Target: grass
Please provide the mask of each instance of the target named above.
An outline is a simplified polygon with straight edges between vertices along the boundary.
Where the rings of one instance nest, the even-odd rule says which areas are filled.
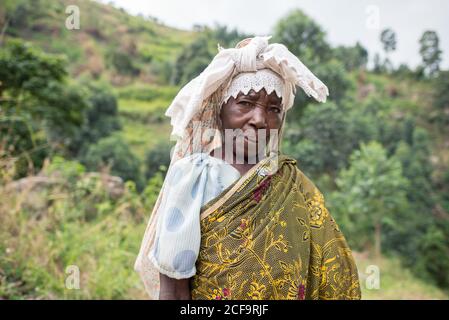
[[[175,86],[163,86],[149,85],[141,83],[134,83],[134,84],[127,86],[116,88],[115,91],[119,99],[132,100],[136,100],[151,101],[155,99],[160,99],[166,101],[167,107],[178,92],[179,88]]]
[[[172,88],[163,88],[158,91],[157,97],[151,100],[145,100],[133,98],[135,91],[142,92],[138,87],[130,87],[122,90],[118,95],[120,95],[132,98],[119,98],[118,102],[120,119],[122,125],[122,129],[118,134],[122,136],[126,142],[128,142],[132,150],[140,160],[144,160],[146,152],[150,150],[159,143],[167,142],[170,137],[171,127],[169,120],[164,114],[170,102],[165,96],[171,93]]]
[[[43,185],[38,188],[25,188],[20,191],[0,192],[0,290],[0,299],[145,299],[143,286],[133,267],[145,227],[148,214],[154,203],[154,197],[148,202],[149,197],[139,195],[130,184],[125,185],[121,197],[112,196],[108,192],[102,176],[88,178],[81,172],[67,171],[71,164],[63,161],[56,170],[64,182],[51,185]],[[73,289],[66,285],[75,275],[74,266],[79,272],[79,289]]]
[[[164,141],[168,141],[171,130],[171,126],[168,122],[154,123],[148,123],[132,120],[125,117],[121,117],[121,121],[123,128],[119,133],[130,146],[132,150],[137,156],[139,159],[143,160],[147,151],[151,149],[160,142]]]
[[[166,121],[166,117],[164,114],[167,108],[168,104],[165,99],[156,99],[151,101],[147,101],[131,99],[120,99],[119,102],[119,113],[124,117],[130,120],[132,120],[149,123],[160,122]]]
[[[412,274],[410,270],[403,267],[397,257],[382,257],[379,264],[375,259],[359,254],[354,253],[360,277],[360,282],[362,290],[362,299],[367,300],[410,300],[449,299],[449,293],[442,290],[418,278]],[[380,279],[380,285],[378,289],[372,287],[370,279],[374,274],[374,269],[368,266],[377,266],[379,271]]]

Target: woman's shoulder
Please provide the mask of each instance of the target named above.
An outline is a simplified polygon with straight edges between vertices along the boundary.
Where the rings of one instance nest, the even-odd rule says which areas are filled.
[[[207,161],[207,154],[203,153],[193,153],[185,156],[176,161],[173,165],[176,166],[181,166],[185,167],[186,166],[197,165],[203,163],[206,159]]]
[[[279,156],[279,160],[290,165],[296,173],[296,177],[298,182],[302,183],[308,189],[315,189],[316,187],[314,183],[312,181],[303,170],[301,167],[300,162],[292,156],[287,154],[280,154]]]
[[[284,153],[279,156],[280,161],[282,161],[290,167],[289,173],[289,177],[294,180],[294,182],[297,186],[297,187],[306,199],[311,202],[318,203],[324,207],[324,197],[322,193],[316,185],[312,180],[303,170],[304,170],[301,166],[299,161],[298,161],[293,157]]]
[[[338,230],[338,226],[336,226],[335,221],[327,208],[327,207],[324,195],[312,180],[302,169],[298,162],[293,157],[287,156],[285,157],[289,159],[294,163],[294,169],[296,173],[296,182],[298,186],[298,190],[300,191],[305,202],[305,206],[308,210],[309,217],[308,218],[310,226],[315,230],[322,230],[326,227],[330,227]]]
[[[220,165],[223,166],[230,166],[230,164],[223,160],[203,152],[196,152],[198,153],[193,153],[186,156],[178,160],[174,163],[174,166],[181,166],[185,167],[194,165],[197,166],[203,165],[214,166]]]
[[[192,188],[193,192],[195,193],[204,192],[204,199],[209,200],[220,193],[233,182],[240,177],[240,172],[231,165],[220,159],[214,157],[205,153],[193,153],[178,160],[170,167],[166,178],[169,183],[168,186],[176,186],[176,188]]]
[[[201,152],[190,154],[176,161],[171,167],[170,171],[175,172],[187,172],[194,171],[199,172],[204,170],[208,171],[215,172],[220,175],[233,174],[231,176],[240,175],[236,169],[232,165],[221,159],[212,156],[206,153]]]

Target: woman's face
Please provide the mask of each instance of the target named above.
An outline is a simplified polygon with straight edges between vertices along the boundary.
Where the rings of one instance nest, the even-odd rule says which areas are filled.
[[[254,150],[258,150],[260,155],[260,150],[264,150],[270,137],[270,130],[278,130],[281,128],[284,111],[281,104],[283,100],[278,97],[274,90],[269,96],[263,88],[258,93],[253,90],[249,91],[247,95],[240,93],[235,99],[231,96],[227,103],[222,106],[220,115],[225,136],[225,142],[230,140],[225,135],[234,132],[233,145],[232,149],[234,154],[243,154],[245,159],[255,156]],[[238,141],[236,135],[240,131],[235,129],[240,129],[244,136]],[[224,130],[226,129],[234,129],[232,130]],[[264,132],[266,137],[264,140]]]

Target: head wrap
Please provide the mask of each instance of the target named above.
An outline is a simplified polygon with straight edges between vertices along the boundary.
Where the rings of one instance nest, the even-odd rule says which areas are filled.
[[[269,69],[261,69],[255,72],[246,72],[240,73],[232,79],[231,83],[227,89],[224,95],[223,99],[223,103],[227,103],[230,97],[236,99],[239,93],[248,94],[250,90],[254,90],[254,92],[258,92],[262,89],[265,89],[266,93],[270,94],[274,91],[278,97],[282,98],[284,94],[284,88],[285,84],[282,78],[274,72]]]
[[[225,85],[236,75],[243,72],[254,72],[258,70],[267,68],[277,73],[285,82],[283,98],[283,104],[286,111],[292,107],[297,86],[303,89],[305,93],[320,102],[325,102],[329,93],[327,87],[294,55],[283,45],[278,43],[268,44],[269,36],[246,39],[239,43],[236,48],[224,49],[219,46],[219,52],[203,72],[182,88],[169,107],[165,114],[171,118],[172,134],[177,137],[185,137],[185,129],[195,113],[200,109],[205,100],[209,98],[219,87]]]

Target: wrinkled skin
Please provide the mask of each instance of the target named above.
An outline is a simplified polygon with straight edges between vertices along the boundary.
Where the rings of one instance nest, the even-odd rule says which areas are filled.
[[[260,144],[268,142],[270,137],[270,130],[279,130],[282,124],[284,113],[281,105],[282,99],[278,97],[274,91],[269,96],[263,88],[258,93],[253,90],[249,91],[247,95],[240,93],[235,100],[232,96],[222,107],[220,115],[222,123],[222,130],[231,129],[238,129],[242,130],[244,135],[250,139],[243,139],[243,144],[236,143],[237,137],[233,138],[232,144],[233,157],[231,161],[225,158],[224,154],[227,147],[225,143],[229,140],[225,139],[224,146],[216,152],[213,156],[226,160],[238,170],[242,176],[259,161],[255,158],[256,154],[253,150],[260,150],[257,148],[264,148]],[[258,132],[265,131],[266,138],[265,141],[259,141]],[[236,160],[237,154],[242,155],[244,162],[238,164]],[[249,148],[249,144],[254,144],[254,149]]]

